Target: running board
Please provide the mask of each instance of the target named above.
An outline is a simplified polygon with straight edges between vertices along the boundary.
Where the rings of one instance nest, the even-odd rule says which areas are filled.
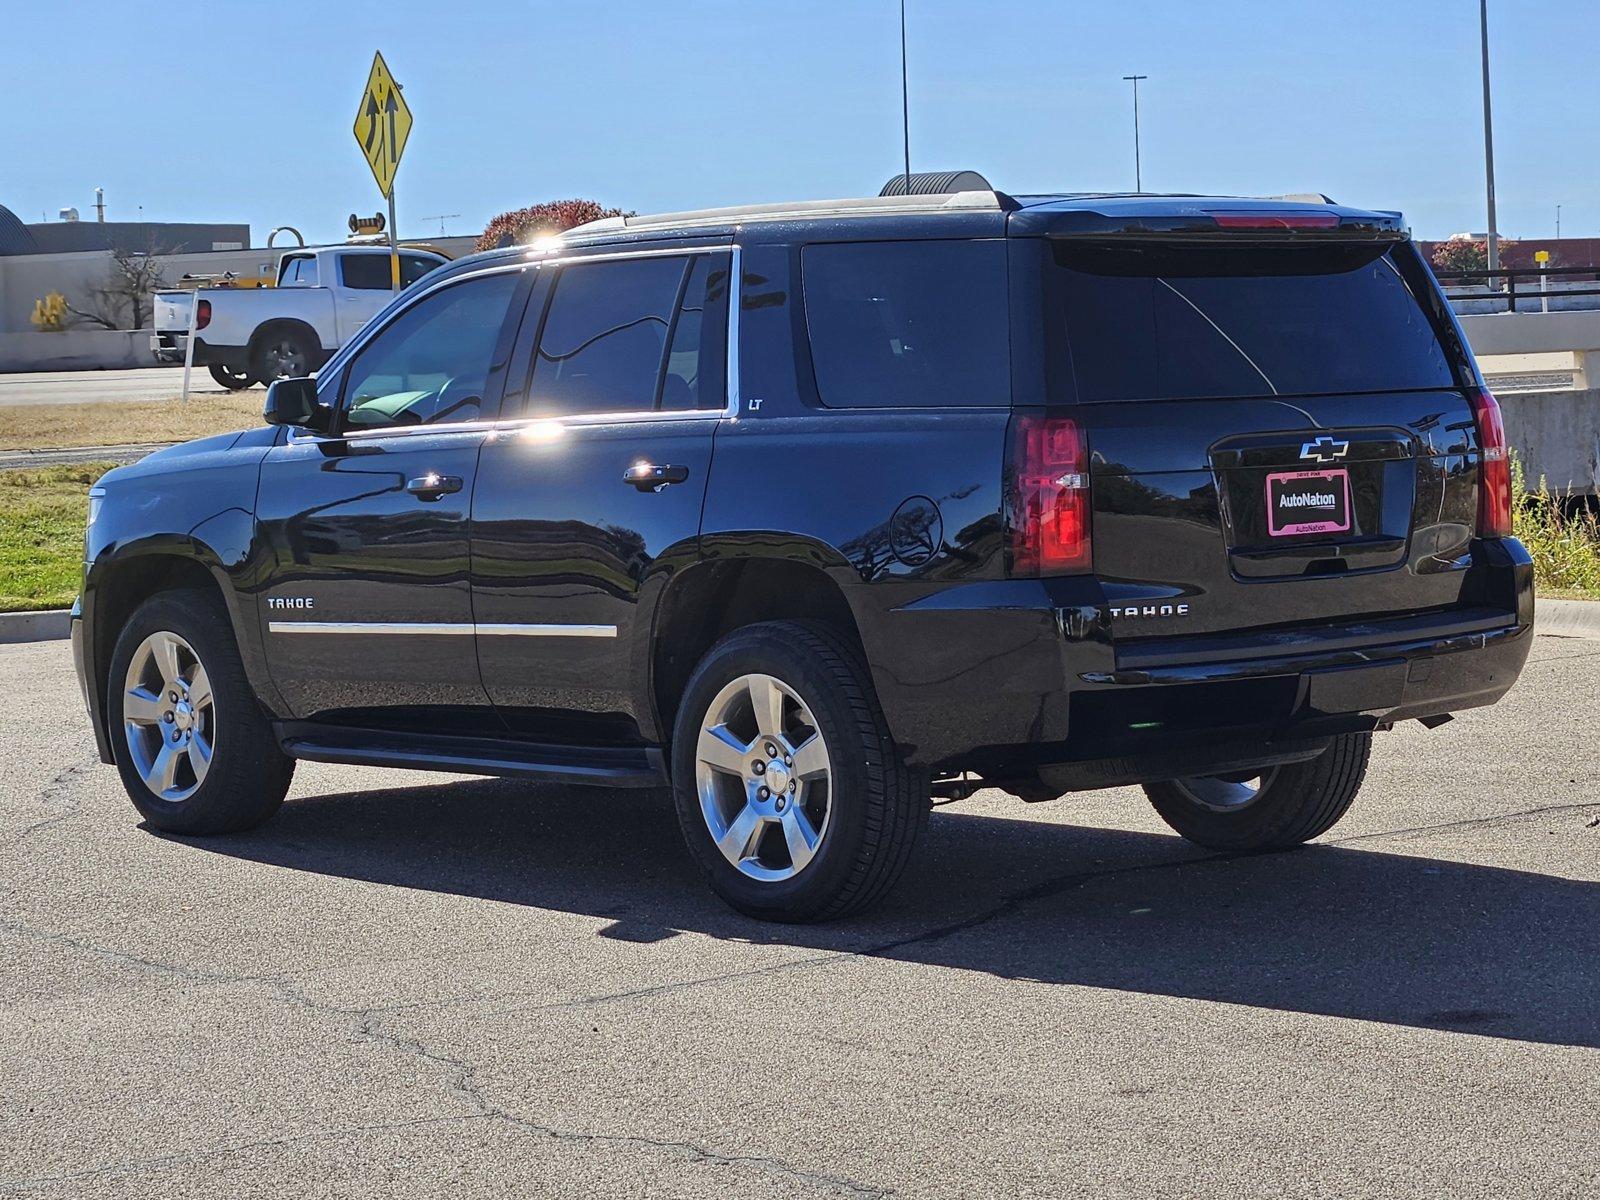
[[[580,746],[540,744],[501,739],[457,737],[356,729],[299,722],[279,722],[275,726],[283,752],[294,758],[310,761],[522,778],[551,783],[627,788],[655,788],[669,785],[663,754],[655,747]]]

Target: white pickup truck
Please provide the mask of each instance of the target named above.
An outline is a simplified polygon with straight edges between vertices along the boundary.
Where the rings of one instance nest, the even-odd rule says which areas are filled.
[[[316,371],[392,298],[389,248],[375,245],[298,248],[285,252],[280,259],[276,286],[265,288],[218,287],[158,292],[154,295],[154,332],[150,345],[158,360],[182,361],[190,325],[191,305],[196,302],[194,364],[208,367],[215,381],[233,390],[282,377],[306,376]],[[428,250],[400,249],[401,283],[404,288],[449,260]]]

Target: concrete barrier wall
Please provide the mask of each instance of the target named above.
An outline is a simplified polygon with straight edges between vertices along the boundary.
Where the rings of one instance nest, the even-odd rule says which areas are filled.
[[[103,369],[154,366],[155,361],[149,347],[150,331],[71,330],[53,333],[0,333],[0,372]]]
[[[1553,490],[1600,494],[1600,389],[1514,392],[1499,395],[1508,441],[1524,467],[1529,488],[1536,489],[1542,476]]]

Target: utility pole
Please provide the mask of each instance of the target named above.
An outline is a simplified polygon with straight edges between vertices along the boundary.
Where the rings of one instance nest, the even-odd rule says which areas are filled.
[[[1480,25],[1487,206],[1487,264],[1490,271],[1499,270],[1499,242],[1496,217],[1490,79],[1490,68],[1487,13],[1487,0],[1480,0]],[[1492,289],[1498,290],[1498,281],[1492,277],[1489,281]]]
[[[1561,211],[1562,205],[1558,203],[1556,206],[1556,239],[1559,240],[1561,236]]]
[[[1149,78],[1145,75],[1136,74],[1122,77],[1124,81],[1131,81],[1133,90],[1134,138],[1135,146],[1136,184],[1136,193],[1142,193],[1142,172],[1140,148],[1139,110],[1138,101],[1138,83]]]
[[[900,1],[900,30],[902,69],[902,104],[903,124],[904,180],[905,193],[909,196],[911,191],[910,178],[908,81],[906,28],[906,11],[905,0]]]

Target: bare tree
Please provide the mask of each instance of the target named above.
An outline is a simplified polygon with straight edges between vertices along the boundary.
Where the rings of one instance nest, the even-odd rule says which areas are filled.
[[[153,317],[152,292],[168,286],[159,252],[152,241],[144,251],[114,250],[104,283],[90,290],[88,305],[81,309],[68,302],[67,309],[79,322],[113,330],[147,328]]]

